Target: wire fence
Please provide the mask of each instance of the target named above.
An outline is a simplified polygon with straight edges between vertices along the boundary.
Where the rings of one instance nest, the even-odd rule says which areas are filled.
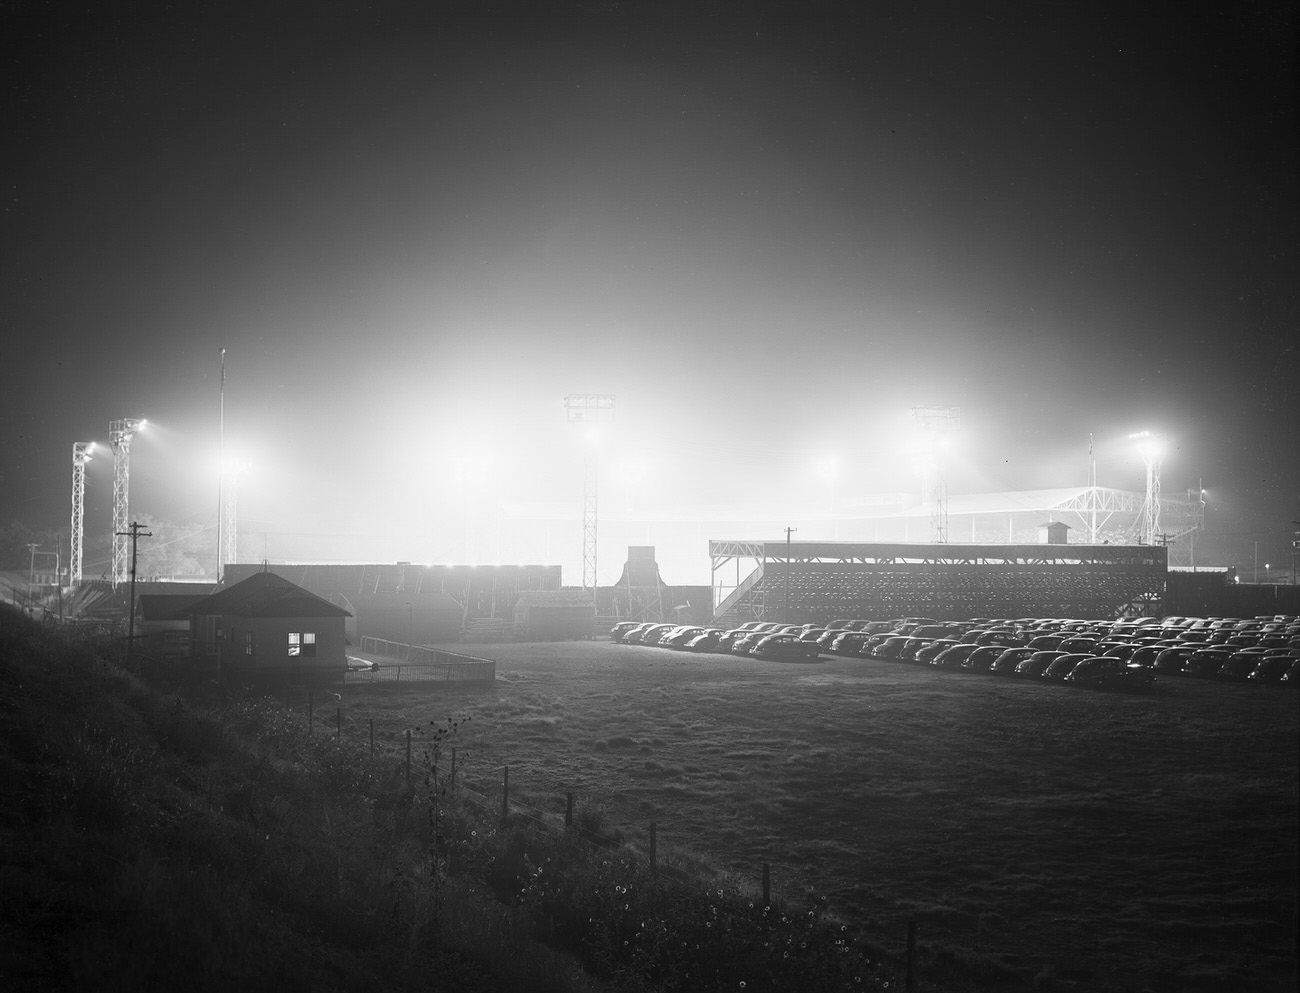
[[[536,795],[536,783],[530,791],[510,783],[511,766],[492,767],[500,778],[494,782],[477,769],[472,773],[464,767],[456,747],[442,746],[439,755],[442,781],[448,793],[499,819],[501,825],[524,823],[549,833],[570,837],[594,851],[620,851],[647,866],[654,877],[665,882],[690,888],[713,888],[724,875],[710,868],[696,854],[663,845],[657,820],[644,825],[646,844],[630,842],[623,826],[607,824],[603,809],[597,805],[582,808],[575,799],[575,792],[549,786],[544,787],[554,798],[549,809],[523,797]],[[339,743],[356,743],[359,729],[366,737],[370,759],[386,756],[398,760],[409,783],[427,774],[430,745],[421,731],[406,730],[395,746],[391,737],[377,742],[374,718],[359,718],[352,712],[345,723],[342,706],[328,706],[337,696],[327,693],[322,700],[312,691],[307,698],[308,734],[332,735]],[[728,884],[763,901],[763,905],[772,905],[771,863],[763,862],[747,882],[726,874]]]
[[[554,799],[549,809],[522,797],[518,784],[511,788],[511,766],[493,766],[491,776],[499,770],[500,779],[495,781],[478,768],[471,773],[463,767],[456,746],[432,745],[419,730],[406,729],[394,744],[393,738],[376,743],[375,719],[350,716],[346,738],[342,707],[333,706],[333,714],[317,710],[315,693],[308,693],[308,734],[332,732],[339,744],[356,742],[358,727],[366,730],[370,760],[383,757],[398,760],[408,784],[426,777],[434,760],[438,766],[439,785],[451,798],[471,804],[504,826],[523,824],[554,835],[568,837],[595,853],[618,853],[647,867],[656,882],[686,891],[720,891],[723,885],[761,907],[779,908],[783,902],[773,886],[773,864],[765,861],[755,866],[753,876],[715,870],[694,853],[663,845],[657,820],[645,824],[645,844],[629,841],[621,827],[608,825],[599,805],[584,809],[575,804],[575,794],[546,783],[544,789]],[[916,920],[907,922],[904,990],[915,990]],[[338,699],[336,694],[326,694],[329,701]]]

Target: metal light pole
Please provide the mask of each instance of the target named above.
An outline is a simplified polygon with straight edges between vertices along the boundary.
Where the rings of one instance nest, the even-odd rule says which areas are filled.
[[[922,505],[930,505],[932,540],[944,544],[948,537],[948,505],[945,458],[945,450],[948,436],[958,425],[960,418],[960,407],[955,405],[926,405],[911,408],[911,414],[919,434],[922,484]]]
[[[1142,513],[1142,525],[1141,544],[1154,545],[1160,530],[1160,498],[1161,486],[1160,473],[1165,450],[1165,440],[1163,435],[1145,431],[1129,436],[1138,442],[1137,448],[1146,469],[1146,490]]]
[[[613,422],[615,396],[608,394],[572,394],[564,398],[567,422],[590,426],[584,448],[583,545],[583,590],[590,590],[595,598],[597,587],[597,503],[598,457],[597,445],[599,424]]]
[[[84,517],[85,465],[93,458],[94,442],[78,442],[73,444],[73,461],[72,500],[70,531],[70,555],[69,586],[75,586],[82,581]]]
[[[127,537],[129,524],[129,460],[131,439],[147,423],[142,418],[126,418],[110,422],[110,440],[114,455],[114,491],[112,564],[111,579],[114,586],[127,579],[128,571]]]

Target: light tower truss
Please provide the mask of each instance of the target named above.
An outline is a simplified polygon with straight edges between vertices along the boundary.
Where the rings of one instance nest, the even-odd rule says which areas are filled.
[[[129,523],[129,463],[131,440],[146,422],[140,418],[127,418],[110,421],[110,441],[114,456],[114,486],[111,581],[115,585],[128,579],[130,570]]]
[[[945,451],[947,438],[960,421],[960,407],[952,405],[923,405],[911,408],[911,416],[920,434],[918,457],[922,488],[922,504],[930,508],[932,540],[940,543],[948,541],[948,503],[945,467]]]
[[[615,396],[608,394],[571,394],[564,398],[567,422],[588,428],[584,440],[583,539],[583,589],[595,592],[597,585],[598,513],[597,498],[598,476],[598,439],[599,425],[613,421]]]
[[[74,586],[80,583],[82,576],[83,556],[85,465],[93,458],[94,442],[75,442],[73,446],[73,469],[71,506],[69,584]]]
[[[219,576],[224,574],[224,567],[236,561],[237,535],[237,471],[227,469],[221,496],[221,526],[220,530],[221,540]]]
[[[1161,467],[1165,451],[1165,441],[1162,435],[1144,431],[1130,436],[1137,444],[1138,451],[1144,463],[1146,474],[1145,499],[1142,510],[1139,539],[1144,544],[1155,544],[1160,540],[1168,540],[1168,536],[1162,535],[1160,515]]]
[[[1095,535],[1110,534],[1117,538],[1137,532],[1141,544],[1156,544],[1140,539],[1148,525],[1148,495],[1090,485],[1068,499],[1055,504],[1049,509],[1058,514],[1075,513],[1080,526]],[[1158,504],[1152,517],[1162,524],[1168,548],[1168,565],[1178,567],[1192,565],[1192,542],[1204,526],[1205,502],[1199,492],[1191,491],[1185,497],[1156,494]]]

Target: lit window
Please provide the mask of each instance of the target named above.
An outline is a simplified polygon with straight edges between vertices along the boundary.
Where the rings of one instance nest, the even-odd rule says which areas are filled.
[[[244,654],[248,656],[253,656],[253,636],[251,632],[246,632],[245,637]]]
[[[288,632],[288,656],[293,657],[303,656],[305,657],[315,657],[316,637],[314,632]]]

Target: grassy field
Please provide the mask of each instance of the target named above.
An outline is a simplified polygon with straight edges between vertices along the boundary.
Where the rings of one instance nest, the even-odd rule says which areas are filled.
[[[793,902],[824,899],[832,910],[902,950],[908,921],[917,921],[923,970],[970,977],[972,988],[1138,991],[1293,990],[1295,986],[1300,695],[1291,688],[1166,679],[1145,695],[1122,695],[870,661],[834,659],[799,665],[595,642],[476,646],[473,653],[498,661],[496,684],[478,691],[430,683],[365,684],[350,679],[341,702],[344,735],[356,739],[373,718],[380,742],[396,743],[408,728],[467,718],[454,739],[460,779],[499,797],[502,767],[509,765],[512,796],[560,812],[567,792],[644,847],[650,821],[657,823],[660,851],[691,852],[757,887],[762,863],[771,863],[774,896]]]

